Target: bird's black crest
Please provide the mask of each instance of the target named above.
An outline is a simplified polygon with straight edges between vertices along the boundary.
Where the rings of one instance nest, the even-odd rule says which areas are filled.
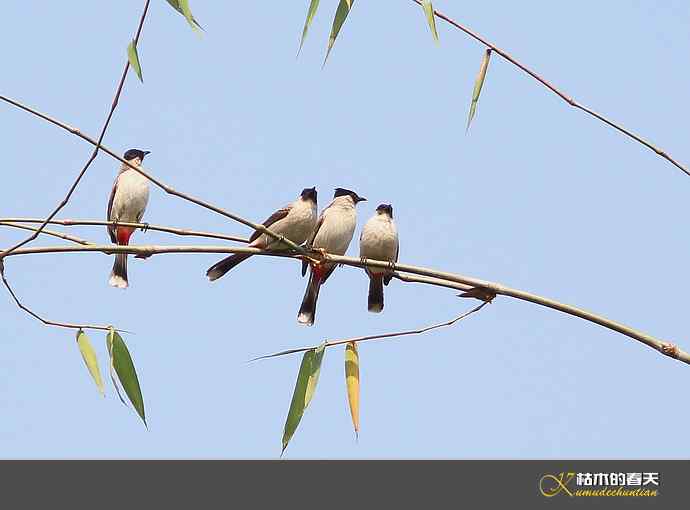
[[[376,211],[380,213],[384,213],[388,214],[392,219],[393,217],[393,209],[391,204],[381,204],[377,207]]]
[[[317,191],[315,187],[311,187],[313,188],[306,188],[302,190],[301,195],[302,199],[306,200],[310,199],[311,200],[315,203],[317,203]]]
[[[355,192],[344,188],[335,188],[334,198],[342,196],[348,196],[352,197],[353,201],[357,203],[361,201],[365,201],[367,199],[357,195]]]
[[[150,151],[145,151],[138,149],[130,149],[125,152],[125,153],[123,157],[124,160],[130,161],[136,158],[140,158],[143,162],[144,156],[150,153]]]

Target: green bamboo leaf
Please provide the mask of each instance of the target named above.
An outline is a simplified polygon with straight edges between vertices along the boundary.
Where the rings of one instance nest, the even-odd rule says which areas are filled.
[[[113,385],[122,404],[128,407],[126,402],[122,395],[122,394],[118,385],[113,363],[112,349],[114,334],[114,329],[111,327],[106,337],[106,342],[108,351],[109,359],[109,374]]]
[[[131,356],[122,338],[115,330],[111,328],[108,333],[107,340],[111,357],[112,366],[125,392],[133,406],[145,424],[146,425],[145,412],[143,398],[136,372]],[[120,394],[120,398],[124,401]]]
[[[436,26],[434,10],[431,0],[422,0],[422,6],[426,16],[428,24],[430,28],[432,35],[434,39],[438,44],[439,38]]]
[[[83,330],[79,329],[76,335],[76,339],[80,352],[88,370],[96,385],[101,395],[105,395],[104,390],[104,386],[96,354],[94,349],[88,337]]]
[[[318,382],[322,360],[325,352],[325,343],[322,343],[319,347],[315,349],[311,364],[311,368],[307,386],[305,393],[305,397],[304,408],[306,409],[309,405],[314,395]]]
[[[475,81],[467,123],[466,132],[469,130],[470,125],[475,115],[478,102],[485,79],[487,71],[492,50],[489,47],[485,52],[481,62],[480,69]]]
[[[325,65],[334,43],[354,3],[354,0],[340,0],[333,22],[331,32],[329,38],[327,52],[324,60],[323,67]]]
[[[321,363],[323,356],[325,347],[325,343],[316,348],[310,349],[304,353],[295,385],[291,402],[284,428],[282,440],[282,446],[281,457],[287,447],[302,418],[304,412],[313,397],[319,377]]]
[[[143,83],[142,71],[138,55],[136,44],[133,39],[128,46],[127,50],[128,58],[130,65],[134,70],[142,83]]]
[[[284,427],[281,456],[284,452],[299,424],[303,415],[305,406],[305,398],[311,370],[312,361],[314,354],[314,350],[310,349],[304,353],[296,381],[290,406]]]
[[[299,56],[309,28],[314,18],[318,8],[320,0],[311,0],[308,10],[307,15],[304,25],[297,56]]]
[[[190,25],[195,31],[200,32],[204,30],[197,21],[192,14],[190,9],[188,0],[166,0],[174,9],[185,17]]]

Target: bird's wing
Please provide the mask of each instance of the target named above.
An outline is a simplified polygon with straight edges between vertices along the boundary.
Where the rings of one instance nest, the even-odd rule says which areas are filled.
[[[329,208],[327,206],[321,213],[319,217],[316,225],[312,233],[307,241],[307,246],[312,247],[315,238],[319,230],[323,223],[326,210]],[[305,276],[309,264],[307,260],[302,260],[302,276]]]
[[[293,206],[289,205],[276,211],[268,218],[261,224],[265,227],[268,228],[275,223],[280,220],[284,218],[288,215],[292,207]],[[250,238],[250,242],[252,242],[258,238],[263,232],[256,230]]]
[[[112,188],[108,203],[107,210],[107,221],[115,221],[111,216],[113,204],[118,182],[119,176],[115,181]],[[117,241],[115,232],[115,228],[110,225],[107,228],[112,243],[116,243]]]
[[[323,224],[326,212],[330,207],[330,205],[329,205],[322,211],[319,217],[316,225],[312,233],[307,242],[308,246],[312,246],[316,236],[318,234],[319,230]]]
[[[395,255],[394,262],[398,263],[399,251],[399,239],[396,239],[396,251]],[[393,277],[392,273],[391,273],[384,275],[384,284],[387,286]]]

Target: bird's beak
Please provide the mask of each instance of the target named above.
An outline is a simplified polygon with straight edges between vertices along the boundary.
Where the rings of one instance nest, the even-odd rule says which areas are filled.
[[[151,153],[151,151],[142,151],[144,155],[147,155]]]
[[[362,201],[367,201],[367,199],[363,197],[358,197],[357,203],[358,203]]]

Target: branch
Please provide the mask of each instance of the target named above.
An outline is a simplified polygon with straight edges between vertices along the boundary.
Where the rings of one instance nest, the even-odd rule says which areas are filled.
[[[646,147],[668,161],[686,174],[690,176],[690,170],[685,166],[679,163],[664,151],[658,148],[649,142],[608,118],[577,102],[550,83],[535,72],[517,60],[500,48],[496,46],[468,28],[455,21],[438,10],[434,10],[434,14],[440,19],[446,22],[465,33],[485,46],[489,48],[509,62],[514,65],[540,83],[571,106],[581,110],[618,131]],[[422,0],[411,0],[421,6],[422,6]]]
[[[444,279],[403,274],[396,272],[393,277],[401,281],[408,283],[419,283],[426,284],[448,288],[459,290],[466,292],[474,289],[474,287],[460,283],[450,282]]]
[[[39,228],[20,224],[7,221],[0,219],[0,226],[4,226],[27,230],[59,238],[66,240],[72,241],[78,244],[84,245],[88,245],[95,244],[88,241],[82,239],[78,237],[58,232],[45,229],[41,230]],[[42,222],[44,220],[39,220],[38,223]]]
[[[52,224],[66,226],[120,226],[136,228],[140,228],[144,230],[158,231],[183,236],[191,236],[225,240],[243,243],[248,243],[249,239],[210,232],[180,229],[176,228],[156,225],[151,225],[147,223],[136,223],[118,222],[94,220],[52,220],[47,223]],[[43,220],[35,218],[0,218],[0,224],[7,224],[11,222],[18,223],[41,223]]]
[[[354,343],[373,340],[388,339],[388,338],[422,334],[431,330],[450,326],[472,314],[482,309],[490,301],[484,301],[479,305],[472,309],[449,321],[425,327],[420,329],[374,335],[355,337],[342,340],[325,341],[322,345],[329,347],[350,343]],[[292,349],[268,355],[261,356],[250,360],[250,362],[297,353],[304,352],[320,346],[313,346],[311,347]]]
[[[147,173],[141,166],[136,166],[116,154],[112,150],[84,134],[80,130],[51,117],[8,97],[0,95],[0,99],[20,109],[38,117],[71,133],[85,141],[95,146],[105,153],[136,171],[167,193],[178,197],[212,211],[272,237],[288,247],[302,254],[306,254],[306,250],[283,236],[275,233],[261,224],[254,223],[250,221],[195,197],[176,190]],[[0,252],[0,259],[4,258],[21,245]]]
[[[119,329],[109,325],[105,326],[101,325],[83,324],[68,323],[52,321],[44,318],[39,315],[24,305],[19,299],[10,285],[5,276],[2,260],[0,260],[0,276],[4,285],[10,294],[17,306],[24,311],[41,322],[45,325],[73,329],[83,329],[107,331],[112,327],[118,331],[123,332],[127,331]]]
[[[335,255],[315,251],[307,253],[309,257],[322,262],[331,262],[359,268],[367,267],[388,269],[394,271],[414,274],[429,278],[463,285],[480,291],[473,295],[471,289],[469,297],[485,296],[489,301],[493,295],[502,295],[544,306],[585,320],[617,332],[642,343],[674,359],[690,364],[690,355],[680,349],[675,344],[661,340],[622,324],[571,305],[566,304],[528,292],[508,287],[501,284],[453,273],[412,265]],[[302,254],[269,251],[248,247],[212,246],[158,246],[154,245],[146,246],[92,245],[94,246],[65,246],[22,248],[16,250],[7,256],[53,253],[98,252],[107,254],[122,253],[134,254],[145,258],[156,254],[171,253],[239,253],[287,258],[303,258]],[[415,282],[439,285],[438,281],[426,281],[422,278],[415,278]]]
[[[22,241],[11,247],[0,254],[0,259],[16,249],[36,239],[41,232],[51,219],[55,217],[60,210],[66,206],[81,180],[90,166],[97,156],[106,132],[119,100],[129,68],[129,61],[127,61],[121,77],[108,115],[99,135],[98,140],[95,144],[95,148],[82,169],[70,187],[66,195],[62,200],[34,233]],[[150,0],[146,0],[143,12],[139,22],[135,38],[135,44],[138,42],[149,7]]]

